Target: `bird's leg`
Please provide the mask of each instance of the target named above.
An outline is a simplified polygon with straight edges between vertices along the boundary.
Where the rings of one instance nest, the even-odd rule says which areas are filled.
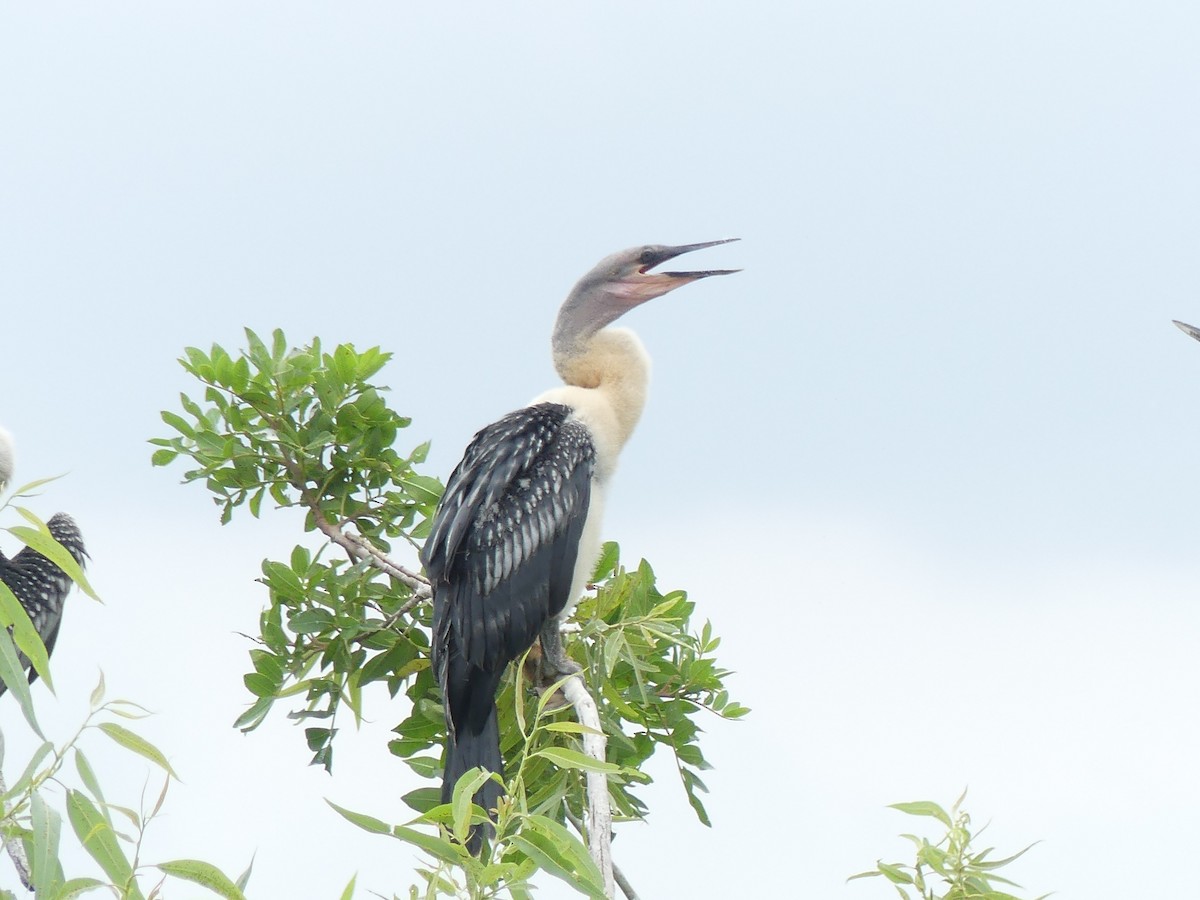
[[[562,645],[560,622],[556,617],[545,624],[540,633],[540,648],[536,646],[532,648],[528,657],[526,673],[539,696],[566,676],[577,674],[581,671],[581,667],[567,656]],[[560,689],[554,692],[553,696],[545,702],[545,709],[550,712],[567,706],[568,702]]]
[[[542,648],[541,668],[544,681],[548,684],[557,681],[566,676],[579,673],[583,668],[567,656],[563,647],[559,619],[555,616],[543,626],[540,636]]]

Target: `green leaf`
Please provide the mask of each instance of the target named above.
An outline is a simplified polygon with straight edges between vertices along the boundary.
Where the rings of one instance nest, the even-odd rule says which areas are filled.
[[[33,851],[30,857],[32,879],[38,890],[39,895],[48,897],[53,896],[56,888],[64,879],[62,867],[59,861],[59,848],[61,832],[61,817],[54,809],[47,807],[39,792],[35,791],[30,798],[31,808],[32,847]]]
[[[544,730],[554,732],[580,734],[590,734],[603,735],[603,732],[580,724],[572,721],[555,721],[546,723],[541,726]]]
[[[37,722],[32,701],[29,684],[24,670],[20,664],[12,637],[6,629],[0,628],[0,678],[18,702],[26,720],[36,735],[45,738]],[[0,593],[11,593],[6,586],[0,583]]]
[[[252,854],[252,857],[245,870],[239,876],[235,882],[238,888],[244,892],[247,886],[253,870],[256,854]]]
[[[150,742],[133,732],[116,723],[104,722],[98,728],[120,745],[145,758],[159,766],[174,778],[178,777],[164,755]]]
[[[433,503],[439,500],[443,492],[442,483],[435,478],[423,475],[413,474],[401,479],[400,483],[417,502],[424,503]]]
[[[236,719],[232,726],[244,732],[248,732],[257,728],[265,719],[273,705],[274,701],[273,697],[261,697]]]
[[[24,608],[7,586],[0,581],[0,625],[10,627],[15,644],[31,663],[34,669],[43,679],[53,694],[54,690],[50,677],[48,653],[42,640]]]
[[[1011,856],[1002,859],[991,861],[984,861],[984,856],[988,851],[977,855],[972,861],[973,866],[981,870],[989,871],[1006,866],[1022,856],[1040,842],[1040,840],[1029,845]]]
[[[466,843],[472,821],[479,818],[478,809],[473,803],[473,797],[482,785],[492,777],[492,773],[485,769],[477,767],[463,774],[456,783],[452,794],[453,828],[454,836],[459,843]]]
[[[278,687],[278,683],[272,679],[259,673],[249,673],[243,676],[244,683],[247,689],[253,694],[258,697],[265,698],[270,698],[275,696]]]
[[[412,844],[435,858],[453,865],[462,865],[465,859],[469,859],[470,855],[466,848],[460,844],[455,844],[443,838],[426,834],[415,829],[404,826],[395,826],[392,830],[393,836],[405,843]]]
[[[344,808],[326,799],[328,805],[353,824],[369,832],[379,834],[392,834],[392,826],[380,820],[365,814],[352,811]]]
[[[599,558],[596,563],[590,580],[594,583],[599,583],[614,573],[619,561],[620,549],[618,543],[611,541],[604,543]]]
[[[587,851],[580,841],[560,824],[542,816],[532,815],[525,819],[519,833],[511,837],[510,841],[539,864],[544,870],[567,883],[594,900],[604,900],[603,878]]]
[[[191,424],[178,415],[168,411],[162,411],[160,415],[164,423],[170,426],[187,438],[194,438],[194,430]]]
[[[934,817],[948,827],[952,825],[951,817],[937,804],[931,801],[917,801],[905,803],[890,804],[888,808],[893,808],[910,815]]]
[[[68,790],[67,797],[68,817],[77,836],[85,849],[114,884],[126,892],[123,896],[128,900],[145,900],[133,878],[132,866],[122,851],[116,833],[87,797],[78,791]]]
[[[18,511],[37,526],[33,528],[19,525],[10,527],[8,531],[24,543],[47,558],[60,568],[82,591],[95,600],[100,601],[99,597],[86,579],[82,569],[69,552],[56,540],[52,537],[44,524],[24,510],[18,508]]]
[[[69,900],[82,894],[104,886],[103,882],[94,878],[77,878],[66,881],[55,896],[55,900]]]
[[[440,804],[440,789],[432,787],[416,789],[402,796],[401,800],[412,809],[419,813],[423,814]]]
[[[151,460],[152,465],[158,467],[169,465],[172,462],[179,456],[179,452],[169,449],[164,448],[156,450],[152,455]]]
[[[181,859],[158,864],[156,867],[168,875],[202,886],[228,900],[245,900],[245,896],[235,883],[216,867],[207,862],[191,859]]]
[[[93,798],[101,805],[101,809],[105,809],[105,800],[99,783],[90,764],[77,745],[75,751],[75,758],[76,768],[84,785],[91,793]],[[107,819],[107,812],[105,813]]]
[[[356,884],[356,880],[357,876],[355,875],[349,881],[340,896],[340,900],[352,900]]]
[[[561,767],[605,774],[616,774],[621,771],[621,767],[613,763],[598,761],[578,751],[561,747],[547,747],[534,752],[532,756],[545,758]]]
[[[850,881],[859,879],[877,877],[882,874],[880,871],[876,870],[861,872],[848,877],[846,881]]]
[[[89,701],[90,708],[94,711],[100,707],[103,702],[105,691],[105,680],[102,670],[99,675],[97,686],[93,690],[90,696]]]
[[[881,862],[877,863],[880,872],[890,881],[895,884],[913,884],[913,877],[903,870],[900,866]]]
[[[55,749],[51,741],[44,741],[34,752],[27,763],[21,775],[15,783],[10,786],[4,795],[5,799],[13,798],[21,794],[29,787],[43,760]]]

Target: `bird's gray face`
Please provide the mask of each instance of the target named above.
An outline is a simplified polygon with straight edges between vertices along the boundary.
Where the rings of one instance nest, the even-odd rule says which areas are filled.
[[[604,290],[629,308],[664,294],[678,287],[709,276],[731,274],[741,270],[709,270],[654,272],[650,270],[685,253],[739,240],[735,238],[676,246],[650,245],[623,251],[610,257],[598,267]]]
[[[577,283],[560,309],[553,335],[552,344],[556,357],[576,352],[591,336],[617,319],[631,308],[686,284],[708,276],[729,274],[737,270],[708,270],[684,272],[651,272],[653,268],[687,252],[718,245],[737,238],[678,246],[651,245],[623,251],[605,258]]]

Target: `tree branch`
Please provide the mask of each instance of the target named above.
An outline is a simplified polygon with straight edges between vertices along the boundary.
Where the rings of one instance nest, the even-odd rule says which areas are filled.
[[[413,596],[397,611],[396,616],[407,612],[421,602],[431,598],[432,594],[430,584],[424,576],[396,563],[386,554],[360,535],[344,532],[340,526],[329,521],[321,508],[319,500],[308,488],[306,479],[300,466],[287,448],[281,447],[281,456],[291,484],[300,494],[301,502],[311,511],[316,527],[333,542],[344,549],[349,557],[356,562],[364,561],[413,590]]]
[[[592,857],[604,878],[605,897],[614,898],[614,869],[611,856],[612,819],[607,779],[605,773],[588,771],[585,776],[588,799],[587,840]],[[595,701],[588,691],[581,675],[577,674],[566,681],[561,687],[564,697],[573,705],[578,722],[589,730],[582,735],[583,748],[586,755],[600,763],[606,762],[606,740]]]
[[[621,869],[613,861],[612,866],[613,876],[616,884],[622,891],[628,900],[641,900],[635,890]],[[566,817],[580,835],[586,836],[584,823],[571,812],[569,808],[563,807]]]
[[[313,521],[324,535],[345,551],[348,557],[358,563],[364,562],[407,586],[413,592],[413,596],[407,600],[398,612],[407,612],[433,595],[428,578],[395,562],[385,553],[361,535],[345,532],[327,519],[316,503],[307,504],[312,513]]]

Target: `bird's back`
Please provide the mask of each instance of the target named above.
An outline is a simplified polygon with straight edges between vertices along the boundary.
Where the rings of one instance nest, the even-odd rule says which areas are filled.
[[[48,653],[53,650],[60,627],[64,601],[72,585],[72,580],[61,568],[41,553],[26,546],[10,560],[0,553],[0,580],[9,588],[25,610],[46,647]],[[57,513],[47,523],[48,531],[70,554],[81,567],[85,565],[87,555],[80,530],[72,517],[64,513]],[[29,661],[21,654],[22,667],[29,667]],[[35,670],[30,669],[30,682],[37,678]],[[0,682],[0,695],[5,691],[4,685]]]

